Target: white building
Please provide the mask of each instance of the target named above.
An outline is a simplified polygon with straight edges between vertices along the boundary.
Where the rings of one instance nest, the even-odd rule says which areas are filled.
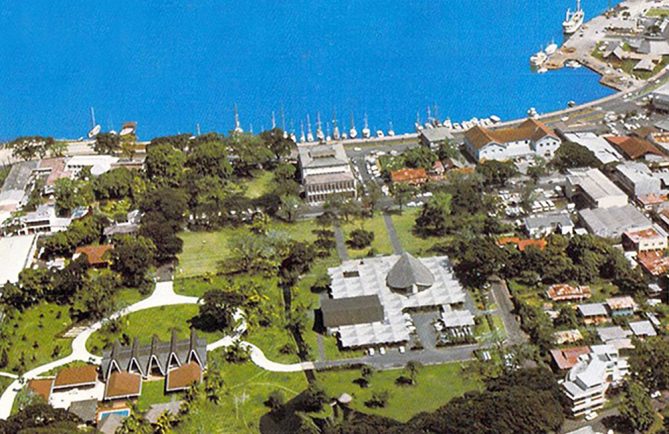
[[[616,174],[618,179],[625,190],[631,194],[637,197],[653,194],[660,194],[663,192],[662,187],[662,181],[660,177],[654,176],[652,171],[646,164],[639,162],[626,162],[616,166]]]
[[[623,244],[627,249],[636,251],[637,253],[653,251],[662,251],[668,249],[668,240],[667,235],[663,230],[656,226],[645,229],[632,231],[628,231],[623,234]]]
[[[65,170],[74,176],[78,175],[83,168],[90,168],[91,175],[98,176],[111,170],[113,165],[119,161],[119,158],[111,155],[81,155],[79,156],[73,156],[66,161]]]
[[[582,224],[587,229],[589,233],[605,238],[616,238],[621,237],[624,232],[642,230],[652,227],[652,221],[631,204],[620,207],[585,209],[579,211],[579,217]]]
[[[322,145],[302,145],[298,146],[301,174],[307,202],[314,204],[323,203],[329,195],[339,194],[345,197],[357,197],[356,181],[351,169],[345,150],[341,143]]]
[[[27,235],[24,236],[0,237],[0,286],[9,281],[13,283],[18,282],[19,273],[25,268],[31,266],[36,246],[36,235]]]
[[[568,133],[564,134],[565,139],[582,146],[593,152],[595,156],[602,164],[615,163],[623,160],[623,157],[605,139],[591,132],[578,132],[576,133]]]
[[[628,204],[628,196],[599,170],[591,168],[568,169],[566,191],[567,197],[572,198],[576,196],[581,196],[589,207],[596,208],[606,208],[621,207]]]
[[[523,156],[534,155],[548,159],[552,158],[561,144],[561,140],[554,131],[541,122],[533,119],[528,119],[516,127],[501,129],[488,129],[480,126],[476,126],[470,129],[465,133],[464,140],[465,148],[471,156],[478,161],[493,160],[503,161]]]
[[[525,229],[530,237],[535,238],[547,236],[555,232],[564,235],[572,235],[574,231],[574,225],[567,211],[557,212],[538,214],[526,217],[524,220]]]
[[[329,333],[337,336],[342,347],[349,348],[404,344],[409,341],[412,329],[410,311],[422,310],[443,311],[442,319],[447,328],[453,329],[454,335],[466,334],[473,324],[473,315],[464,308],[466,294],[453,272],[447,257],[431,257],[418,259],[407,253],[399,255],[345,261],[339,266],[328,270],[331,280],[331,299],[323,300],[321,304],[323,322]]]
[[[619,357],[618,351],[614,346],[605,344],[591,346],[591,353],[579,357],[579,361],[568,373],[563,384],[563,389],[570,402],[571,411],[574,416],[579,416],[601,408],[606,401],[605,393],[610,385],[617,383],[628,373],[629,368],[626,360]]]

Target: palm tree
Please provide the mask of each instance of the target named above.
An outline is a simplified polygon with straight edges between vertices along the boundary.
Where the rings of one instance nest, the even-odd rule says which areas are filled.
[[[218,370],[210,369],[205,377],[205,393],[208,400],[216,404],[220,402],[222,390],[224,385],[223,379]]]
[[[156,434],[166,434],[169,432],[173,422],[177,419],[170,411],[166,410],[159,417],[154,425],[154,429]]]

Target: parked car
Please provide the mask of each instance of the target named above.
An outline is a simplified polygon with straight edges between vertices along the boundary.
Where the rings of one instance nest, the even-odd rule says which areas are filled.
[[[587,421],[591,421],[598,417],[598,413],[593,411],[588,413],[585,416],[585,420]]]

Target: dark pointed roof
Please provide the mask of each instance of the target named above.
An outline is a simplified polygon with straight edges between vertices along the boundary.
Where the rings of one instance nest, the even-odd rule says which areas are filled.
[[[435,280],[431,271],[420,261],[407,252],[404,252],[389,272],[386,279],[386,283],[390,288],[401,289],[409,288],[415,285],[422,287],[429,287],[433,285]]]

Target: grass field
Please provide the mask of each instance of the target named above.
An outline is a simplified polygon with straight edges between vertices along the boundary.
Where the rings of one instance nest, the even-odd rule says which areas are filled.
[[[400,214],[393,214],[391,217],[401,245],[407,251],[417,256],[426,255],[431,247],[442,239],[435,237],[425,238],[421,238],[412,233],[416,218],[421,212],[421,208],[407,208]]]
[[[195,305],[177,305],[175,306],[164,306],[141,311],[130,314],[121,318],[121,330],[115,333],[103,328],[91,336],[87,342],[87,348],[92,353],[100,355],[105,347],[125,334],[131,339],[138,337],[141,343],[149,343],[153,335],[157,335],[162,341],[169,341],[172,329],[176,328],[181,338],[189,337],[190,330],[188,321],[198,314],[199,307]],[[207,333],[198,330],[198,335],[205,338],[210,343],[224,336],[223,332]]]
[[[348,254],[350,258],[359,258],[366,257],[370,249],[374,249],[376,254],[387,255],[393,254],[393,250],[390,238],[389,238],[384,219],[382,214],[378,213],[372,218],[346,223],[341,225],[345,240],[348,241],[350,233],[354,230],[361,228],[374,233],[374,239],[371,246],[361,249],[355,249],[347,245]]]
[[[25,362],[24,371],[31,368],[68,355],[71,351],[71,339],[59,337],[72,325],[67,306],[45,303],[41,303],[5,320],[5,329],[8,334],[8,340],[5,344],[9,355],[9,363],[5,370],[19,373],[22,354]]]
[[[164,392],[165,384],[163,379],[155,381],[144,381],[142,384],[142,393],[137,402],[140,411],[147,411],[152,404],[165,403],[175,401],[181,399],[183,393],[171,393],[167,394]]]
[[[417,384],[413,386],[399,386],[395,384],[396,378],[403,374],[402,370],[379,371],[373,374],[368,388],[362,388],[352,382],[360,377],[360,370],[341,370],[325,372],[319,372],[317,376],[330,396],[335,397],[348,392],[353,398],[351,407],[363,412],[376,414],[402,421],[406,421],[419,412],[435,410],[452,399],[462,395],[468,391],[481,389],[482,384],[479,378],[474,376],[468,370],[465,376],[462,369],[465,364],[455,363],[422,367],[417,376]],[[386,408],[369,409],[363,403],[371,398],[372,393],[386,390],[391,394]]]
[[[647,18],[648,17],[668,17],[669,15],[669,9],[657,8],[650,8],[646,13]]]
[[[248,234],[248,228],[244,227],[237,228],[233,227],[228,227],[214,232],[182,232],[179,236],[184,242],[182,253],[178,255],[179,262],[177,276],[182,277],[196,276],[219,271],[221,261],[228,257],[229,247],[229,242],[234,236]],[[294,223],[289,223],[274,221],[270,224],[269,230],[283,232],[292,239],[300,241],[312,241],[316,238],[312,231],[316,229],[316,223],[312,220],[307,220]]]
[[[245,195],[246,196],[253,199],[260,197],[272,190],[274,179],[274,175],[272,172],[260,170],[253,171],[253,177],[249,179],[244,179],[241,183],[242,186],[246,188]]]
[[[186,434],[195,433],[258,433],[260,421],[263,415],[267,414],[268,409],[264,404],[270,393],[276,390],[282,390],[287,400],[292,399],[308,386],[303,373],[278,373],[265,371],[249,362],[241,364],[219,364],[227,393],[221,395],[221,401],[218,405],[208,401],[203,397],[198,399],[192,411],[174,428],[174,432]],[[221,357],[218,352],[210,353],[211,358]]]

